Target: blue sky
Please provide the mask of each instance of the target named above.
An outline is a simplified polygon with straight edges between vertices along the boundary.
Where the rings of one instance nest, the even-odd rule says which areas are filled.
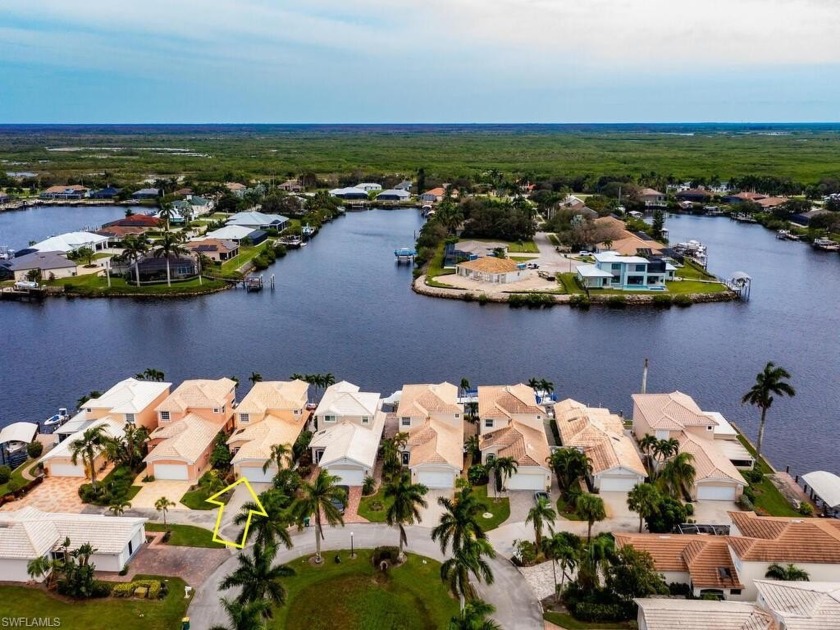
[[[272,0],[4,0],[0,4],[0,123],[405,122],[548,122],[837,121],[840,117],[840,3],[830,0],[313,0],[297,3]]]

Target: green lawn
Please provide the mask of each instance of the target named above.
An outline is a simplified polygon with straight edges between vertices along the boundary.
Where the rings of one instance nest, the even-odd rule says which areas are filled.
[[[107,278],[94,274],[56,280],[48,283],[49,286],[63,286],[68,293],[91,296],[105,296],[134,295],[138,294],[151,296],[156,295],[191,293],[201,294],[216,291],[226,286],[223,281],[204,279],[201,285],[197,278],[181,282],[173,282],[171,286],[167,286],[165,281],[159,284],[137,286],[132,282],[128,282],[121,278],[111,278],[111,288],[107,287]]]
[[[224,262],[221,266],[222,275],[230,275],[236,272],[242,266],[267,248],[265,242],[257,246],[240,246],[239,253],[236,257]]]
[[[765,477],[759,484],[751,484],[756,496],[754,504],[757,511],[761,510],[772,516],[794,517],[801,515],[789,502],[769,479]],[[773,468],[761,457],[756,464],[757,468],[767,475],[773,473]],[[754,458],[757,452],[747,439],[739,431],[738,439]]]
[[[358,512],[359,515],[371,522],[385,522],[386,512],[391,501],[384,498],[384,494],[381,486],[379,490],[376,494],[368,496],[363,496],[360,501]],[[374,509],[379,506],[376,504],[381,504],[381,509]]]
[[[684,265],[674,273],[678,277],[689,279],[709,279],[713,280],[714,276],[695,263],[694,263],[686,258]]]
[[[572,272],[573,273],[559,273],[559,281],[566,293],[571,295],[576,294],[584,294],[584,290],[579,285],[576,277],[576,273]]]
[[[21,486],[27,482],[22,475],[23,470],[34,463],[32,460],[28,460],[20,466],[12,471],[12,473],[9,482],[0,485],[0,496],[6,495],[9,491],[9,484],[16,478]]]
[[[434,256],[429,262],[426,271],[426,284],[430,286],[442,288],[453,288],[452,286],[435,280],[438,276],[451,275],[455,273],[455,269],[444,269],[443,266],[445,244],[441,242]]]
[[[170,630],[180,627],[180,621],[184,617],[190,600],[184,598],[184,583],[181,579],[137,575],[136,579],[157,579],[166,581],[169,590],[166,599],[154,601],[146,600],[108,598],[88,600],[82,603],[67,603],[57,599],[41,589],[22,586],[0,586],[0,619],[23,617],[31,619],[58,619],[61,628],[84,628],[88,630],[111,630],[115,628],[127,630]]]
[[[204,548],[225,548],[225,544],[217,543],[212,540],[214,534],[210,530],[200,527],[188,525],[172,524],[168,524],[165,528],[162,523],[157,523],[147,522],[145,527],[146,531],[153,532],[161,532],[167,529],[171,530],[171,534],[167,544],[175,546],[197,547]]]
[[[473,494],[484,504],[486,512],[492,514],[492,518],[479,517],[479,522],[485,531],[488,531],[496,528],[506,521],[510,516],[510,509],[509,500],[506,496],[497,500],[488,497],[488,486],[473,486]]]
[[[581,521],[583,520],[577,513],[574,505],[566,502],[562,496],[557,499],[556,506],[558,515],[573,521]]]
[[[722,283],[713,283],[687,280],[678,282],[672,281],[666,283],[668,294],[703,294],[720,293],[728,290]],[[656,292],[650,292],[655,294]]]
[[[180,503],[193,510],[210,510],[217,509],[218,506],[207,502],[206,499],[216,494],[216,491],[212,491],[205,487],[199,487],[195,489],[187,491],[180,499]],[[224,503],[228,502],[230,494],[226,494],[219,499]]]
[[[597,623],[592,623],[579,621],[567,613],[563,613],[551,611],[548,611],[543,614],[543,619],[568,630],[621,630],[637,628],[637,624],[633,621],[621,622]]]
[[[436,630],[446,627],[450,618],[458,612],[458,603],[449,596],[439,577],[440,563],[409,553],[407,562],[383,575],[371,565],[371,550],[358,550],[356,559],[349,559],[349,550],[339,552],[342,562],[338,564],[333,561],[337,552],[325,552],[325,561],[320,567],[311,564],[307,555],[288,564],[297,572],[296,576],[285,580],[288,596],[286,605],[277,609],[270,628],[288,630],[424,630]]]

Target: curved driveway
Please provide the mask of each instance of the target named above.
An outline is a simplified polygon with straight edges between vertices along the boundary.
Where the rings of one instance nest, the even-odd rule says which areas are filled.
[[[505,630],[542,630],[544,626],[541,607],[527,583],[517,569],[505,559],[500,549],[497,558],[489,561],[495,578],[494,585],[477,584],[477,591],[482,598],[497,608],[493,616]],[[223,621],[225,616],[219,601],[221,593],[219,586],[223,578],[238,566],[235,554],[221,565],[202,587],[198,589],[188,611],[194,629],[204,630]],[[382,524],[369,523],[336,528],[327,528],[322,546],[322,552],[350,548],[350,532],[354,533],[354,543],[357,548],[372,548],[385,544],[397,544],[397,530]],[[438,545],[431,540],[429,528],[414,526],[406,528],[409,544],[407,551],[441,561],[445,560]],[[289,562],[299,557],[315,553],[314,529],[308,528],[292,535],[294,546],[290,551],[282,548],[278,552],[276,562],[281,563]]]

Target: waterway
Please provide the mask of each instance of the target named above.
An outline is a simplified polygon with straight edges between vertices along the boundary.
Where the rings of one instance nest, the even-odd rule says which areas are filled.
[[[694,238],[708,244],[711,270],[722,276],[741,270],[753,276],[752,301],[701,305],[683,309],[577,310],[565,307],[531,310],[427,298],[410,291],[411,269],[394,263],[393,249],[411,244],[423,221],[415,210],[351,213],[326,226],[308,247],[288,255],[265,273],[276,275],[276,289],[256,294],[237,291],[178,301],[51,299],[40,305],[0,303],[0,345],[3,361],[0,401],[0,426],[14,421],[43,419],[92,389],[104,390],[118,380],[150,367],[162,370],[174,382],[193,377],[238,376],[241,397],[249,388],[247,377],[254,370],[267,379],[284,379],[294,372],[326,372],[387,396],[406,382],[458,382],[465,376],[474,384],[514,383],[534,376],[554,381],[560,396],[631,413],[631,394],[639,390],[643,359],[650,358],[649,392],[680,390],[692,395],[703,409],[719,411],[755,436],[758,412],[739,401],[768,359],[790,370],[797,397],[777,400],[769,414],[765,451],[777,466],[791,465],[794,472],[824,469],[840,473],[837,453],[840,406],[838,335],[840,328],[840,255],[817,253],[803,244],[778,240],[762,227],[739,225],[725,218],[673,217],[667,223],[673,242]]]
[[[97,230],[105,223],[123,218],[128,207],[112,206],[49,206],[36,206],[0,212],[0,245],[19,251],[25,248],[32,241],[37,242],[58,234],[79,230]],[[132,207],[134,213],[148,212],[148,208]]]

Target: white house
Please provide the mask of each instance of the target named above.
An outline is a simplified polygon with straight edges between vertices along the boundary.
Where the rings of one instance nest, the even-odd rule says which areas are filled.
[[[544,408],[536,404],[536,392],[525,384],[510,386],[478,386],[479,443],[484,463],[500,457],[512,457],[517,464],[517,471],[505,480],[504,487],[509,490],[548,490],[551,486],[551,472],[546,461],[550,454],[544,423],[546,416]]]
[[[365,200],[369,198],[368,191],[354,187],[346,187],[329,190],[329,195],[346,200]]]
[[[86,247],[96,250],[106,248],[110,237],[90,232],[80,231],[76,231],[54,236],[39,242],[29,247],[31,249],[43,252],[61,252],[66,253]]]
[[[377,201],[390,201],[395,202],[406,201],[410,199],[411,195],[407,190],[397,189],[391,189],[380,192],[376,197]]]
[[[73,444],[83,438],[85,430],[102,426],[104,436],[117,438],[123,436],[125,423],[107,416],[101,419],[94,420],[83,429],[72,434],[58,444],[41,457],[40,462],[49,476],[85,478],[89,473],[81,456],[77,456],[75,464],[73,460]],[[97,472],[103,469],[107,464],[105,456],[104,447],[99,447],[97,455],[94,459],[94,467]]]
[[[25,582],[30,581],[26,566],[30,561],[40,557],[49,557],[56,553],[66,538],[70,539],[72,550],[88,542],[96,551],[89,559],[98,571],[120,572],[145,542],[145,518],[111,517],[101,515],[46,513],[31,507],[25,507],[16,511],[0,512],[0,575],[4,581]]]
[[[366,192],[376,192],[382,190],[382,185],[377,183],[365,182],[355,184],[354,188],[362,190]]]
[[[522,280],[528,276],[528,272],[524,269],[524,265],[508,258],[499,258],[488,256],[462,262],[456,264],[456,275],[476,281],[498,284],[505,284]]]
[[[665,280],[673,280],[676,268],[662,259],[622,255],[614,251],[607,251],[594,254],[595,265],[578,265],[577,275],[580,281],[588,288],[608,288],[626,290],[665,290]]]
[[[780,630],[769,613],[763,610],[756,604],[745,602],[725,601],[691,600],[675,598],[639,598],[634,600],[638,605],[637,625],[639,630],[721,630]],[[792,625],[788,630],[795,630]]]
[[[563,447],[580,448],[590,459],[592,466],[592,472],[589,480],[593,488],[600,492],[629,492],[636,484],[644,482],[647,472],[631,438],[624,433],[623,421],[620,417],[603,408],[591,408],[571,399],[567,399],[558,403],[554,407],[556,423]]]
[[[638,200],[643,203],[648,208],[662,208],[667,206],[667,198],[665,194],[654,189],[650,188],[644,188],[637,192]]]
[[[255,229],[275,229],[280,231],[286,228],[289,224],[289,219],[283,215],[271,214],[267,214],[256,211],[238,212],[231,216],[225,224],[229,226],[240,226]]]
[[[783,629],[790,630],[834,629],[840,628],[840,581],[827,582],[756,580],[755,584],[758,590],[757,605],[768,612]]]

